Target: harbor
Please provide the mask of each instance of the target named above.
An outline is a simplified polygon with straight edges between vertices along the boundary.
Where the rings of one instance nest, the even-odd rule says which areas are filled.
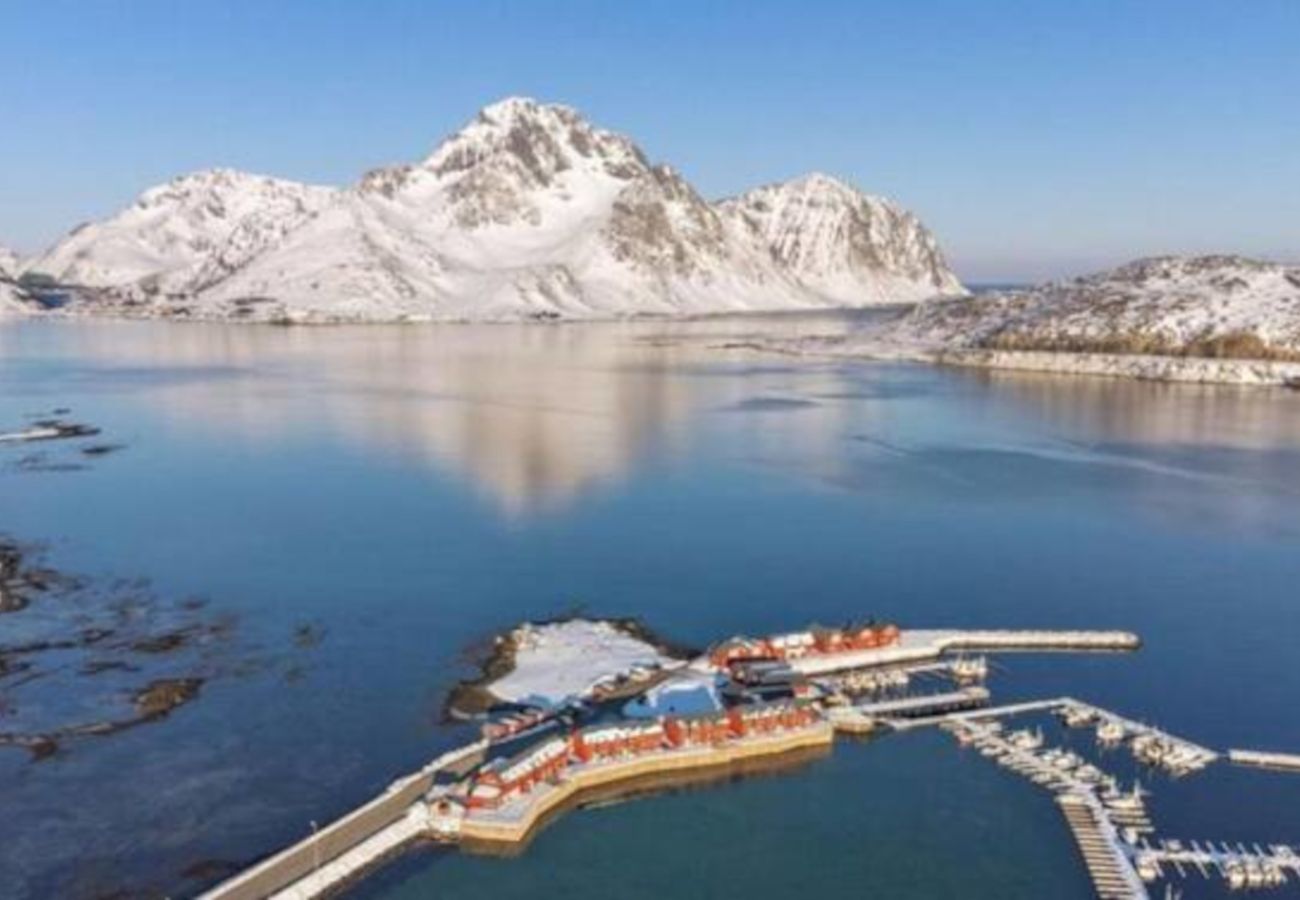
[[[724,641],[697,658],[673,664],[636,665],[638,690],[607,674],[548,710],[512,710],[503,721],[524,723],[523,731],[487,721],[483,739],[439,758],[348,816],[203,895],[204,900],[304,900],[335,892],[415,843],[429,843],[500,856],[523,852],[537,831],[563,812],[602,800],[673,788],[677,784],[792,766],[828,752],[836,739],[939,726],[961,745],[1051,793],[1073,836],[1099,898],[1145,898],[1148,884],[1193,871],[1218,874],[1232,888],[1278,887],[1293,876],[1294,857],[1285,845],[1251,851],[1198,843],[1189,856],[1181,843],[1159,840],[1142,789],[1128,786],[1077,751],[1049,744],[1047,731],[1093,729],[1098,748],[1128,748],[1136,764],[1172,777],[1192,776],[1222,757],[1210,748],[1102,707],[1067,696],[991,706],[988,659],[971,653],[1134,650],[1141,641],[1129,632],[906,630],[871,624]],[[1047,723],[1013,730],[1008,723],[1024,717]]]

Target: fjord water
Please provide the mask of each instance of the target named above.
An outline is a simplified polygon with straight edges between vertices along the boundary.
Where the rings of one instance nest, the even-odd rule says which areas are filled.
[[[664,324],[286,329],[192,324],[44,322],[0,326],[0,420],[4,429],[61,406],[126,448],[72,472],[18,467],[13,449],[0,460],[0,533],[47,543],[49,564],[98,577],[148,578],[159,595],[207,597],[211,608],[236,617],[239,642],[273,663],[305,622],[325,637],[295,658],[294,678],[270,663],[217,672],[196,701],[161,722],[69,747],[41,763],[10,749],[0,753],[0,896],[184,895],[341,813],[468,734],[439,718],[444,691],[473,668],[467,649],[516,622],[582,608],[594,615],[633,615],[684,643],[872,615],[916,626],[1132,628],[1147,642],[1135,655],[1006,657],[991,686],[1002,699],[1070,693],[1213,745],[1300,749],[1300,669],[1293,657],[1300,621],[1300,392],[1017,375],[754,355],[728,349],[756,330],[853,329],[855,317],[771,318]],[[820,897],[1089,897],[1088,881],[1050,797],[932,732],[836,746],[834,753],[794,771],[573,813],[553,824],[518,858],[506,860],[427,852],[410,856],[358,886],[357,895],[386,898],[567,896]],[[1175,838],[1300,841],[1300,777],[1220,768],[1176,783],[1146,774],[1161,831]],[[1216,890],[1191,882],[1189,897]]]

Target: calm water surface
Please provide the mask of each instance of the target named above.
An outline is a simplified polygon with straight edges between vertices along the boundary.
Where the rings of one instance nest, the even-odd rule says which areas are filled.
[[[917,626],[1125,627],[1142,633],[1147,647],[1132,657],[1008,657],[993,686],[1003,698],[1072,693],[1218,746],[1300,747],[1300,665],[1300,392],[1171,386],[749,356],[716,347],[754,330],[853,327],[853,319],[778,319],[665,325],[291,329],[112,323],[33,323],[0,327],[0,431],[58,406],[128,446],[77,471],[22,471],[16,450],[0,450],[0,532],[48,543],[51,564],[99,577],[147,578],[164,597],[201,596],[238,622],[239,641],[267,659],[297,653],[293,678],[280,665],[225,672],[168,720],[79,744],[43,763],[0,749],[0,896],[19,897],[192,894],[227,866],[261,856],[338,814],[467,735],[438,721],[443,692],[471,669],[464,649],[499,629],[582,605],[594,615],[639,615],[670,637],[689,642],[872,614]],[[1088,882],[1050,797],[932,732],[836,747],[801,770],[575,813],[553,824],[516,860],[429,853],[412,855],[357,888],[358,897],[536,897],[540,885],[569,897],[792,897],[1088,897]],[[1223,768],[1176,784],[1151,775],[1157,820],[1171,837],[1300,842],[1300,778]],[[325,634],[314,650],[293,651],[291,635],[304,622]],[[1202,883],[1188,882],[1187,896],[1218,896]]]

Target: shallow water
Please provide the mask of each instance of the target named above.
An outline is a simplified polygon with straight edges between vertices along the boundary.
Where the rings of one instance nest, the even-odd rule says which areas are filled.
[[[597,615],[635,615],[684,643],[872,614],[908,625],[1118,627],[1140,631],[1147,644],[1136,656],[1006,657],[992,686],[1001,698],[1071,693],[1219,747],[1300,748],[1300,671],[1291,654],[1300,626],[1300,393],[999,374],[757,356],[718,348],[756,330],[854,328],[854,318],[775,318],[674,324],[294,329],[139,323],[47,322],[0,326],[0,431],[59,406],[126,446],[75,471],[18,470],[16,449],[0,449],[0,533],[48,542],[50,563],[98,577],[148,578],[159,597],[205,596],[212,612],[235,617],[242,654],[265,664],[223,668],[195,702],[163,721],[98,740],[80,740],[45,762],[0,749],[0,896],[96,897],[119,889],[187,895],[211,881],[220,866],[265,854],[340,813],[466,735],[438,721],[444,691],[472,667],[464,649],[499,629],[580,606]],[[848,745],[796,772],[577,812],[551,825],[520,858],[504,860],[429,853],[410,856],[356,889],[367,897],[511,897],[545,884],[578,897],[660,895],[785,897],[800,889],[826,896],[1088,897],[1088,882],[1050,797],[933,733]],[[1148,775],[1158,823],[1169,837],[1300,841],[1300,778],[1223,768],[1176,783]],[[325,636],[311,649],[293,642],[304,623]],[[1216,895],[1203,883],[1187,882],[1187,897]]]

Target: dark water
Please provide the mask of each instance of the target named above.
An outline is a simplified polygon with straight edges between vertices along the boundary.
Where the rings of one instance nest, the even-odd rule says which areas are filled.
[[[595,615],[636,615],[686,643],[871,614],[918,626],[1127,627],[1147,643],[1134,657],[1010,657],[992,685],[1001,698],[1071,693],[1215,745],[1300,749],[1300,669],[1293,654],[1300,627],[1300,394],[764,358],[714,348],[751,329],[826,329],[827,319],[632,326],[288,329],[187,325],[39,323],[0,327],[0,430],[59,406],[127,446],[76,471],[19,470],[17,449],[0,449],[0,532],[47,542],[49,563],[98,578],[148,578],[159,597],[208,597],[208,609],[235,620],[242,665],[219,665],[198,700],[165,720],[108,737],[75,742],[46,762],[0,748],[0,897],[97,897],[118,890],[186,895],[209,883],[220,867],[264,855],[369,796],[466,735],[438,721],[443,692],[470,668],[464,649],[498,629],[582,605]],[[863,744],[844,744],[799,771],[574,813],[552,825],[519,859],[502,860],[429,853],[408,858],[359,887],[360,897],[535,897],[540,885],[567,896],[838,897],[1086,897],[1090,887],[1049,796],[930,732]],[[1300,778],[1221,768],[1177,783],[1147,775],[1158,824],[1169,837],[1277,842],[1300,841]],[[305,623],[324,638],[305,650],[293,638]],[[20,612],[0,619],[0,634],[20,629]],[[1213,895],[1203,883],[1187,882],[1186,897]]]

